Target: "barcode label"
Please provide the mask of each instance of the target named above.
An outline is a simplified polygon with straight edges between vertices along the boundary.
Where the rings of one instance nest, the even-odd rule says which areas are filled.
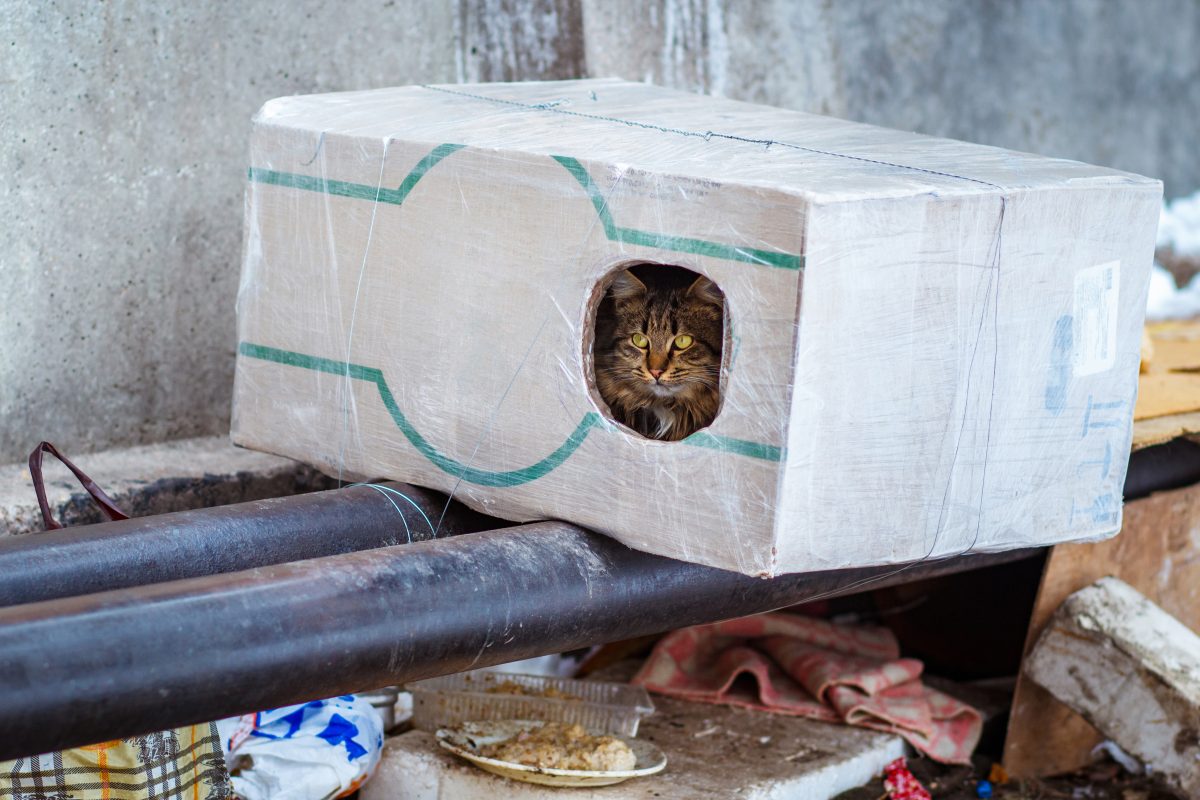
[[[1100,373],[1109,370],[1115,365],[1120,261],[1113,261],[1081,270],[1075,276],[1073,309],[1074,375],[1082,376]]]

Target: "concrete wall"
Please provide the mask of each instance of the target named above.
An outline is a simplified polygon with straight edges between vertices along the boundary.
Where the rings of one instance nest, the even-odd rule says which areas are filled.
[[[39,438],[50,438],[71,452],[223,431],[227,425],[234,342],[234,318],[248,119],[264,100],[279,95],[426,82],[615,75],[1121,167],[1165,178],[1169,197],[1200,187],[1200,46],[1200,5],[1190,0],[918,0],[821,2],[817,0],[422,0],[160,3],[12,0],[0,7],[0,362],[0,462],[22,458]]]

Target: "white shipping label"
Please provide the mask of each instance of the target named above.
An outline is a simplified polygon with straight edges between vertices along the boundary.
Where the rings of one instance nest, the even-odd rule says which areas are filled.
[[[1100,373],[1110,369],[1115,365],[1120,261],[1113,261],[1081,270],[1075,275],[1073,313],[1074,375],[1082,376]]]

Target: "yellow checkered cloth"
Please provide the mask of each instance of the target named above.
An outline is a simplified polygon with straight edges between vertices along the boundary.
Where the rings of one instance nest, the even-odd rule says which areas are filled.
[[[226,800],[231,797],[230,783],[216,728],[211,722],[173,730],[8,761],[0,763],[0,800]]]

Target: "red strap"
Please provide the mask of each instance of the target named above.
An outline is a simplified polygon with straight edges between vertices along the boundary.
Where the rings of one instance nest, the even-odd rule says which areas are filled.
[[[50,531],[64,527],[54,519],[47,498],[42,471],[43,453],[47,452],[54,456],[72,472],[109,520],[124,520],[129,518],[95,482],[58,451],[53,444],[43,441],[34,449],[29,458],[29,467],[45,528]]]

